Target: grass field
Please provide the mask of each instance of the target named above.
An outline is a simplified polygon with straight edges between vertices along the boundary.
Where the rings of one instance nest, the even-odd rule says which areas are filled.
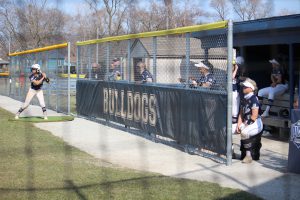
[[[74,120],[74,117],[72,116],[48,116],[48,119],[46,120],[41,116],[30,116],[26,117],[19,117],[19,119],[15,119],[14,117],[9,119],[9,121],[27,122],[31,122],[38,123],[43,122],[41,123],[46,122],[57,122],[70,121]]]
[[[158,174],[136,171],[115,166],[95,158],[68,145],[61,140],[47,132],[34,127],[32,123],[28,122],[19,122],[7,120],[14,116],[0,108],[0,199],[91,199],[188,199],[259,199],[248,193],[239,190],[227,188],[223,188],[216,184],[166,177]]]

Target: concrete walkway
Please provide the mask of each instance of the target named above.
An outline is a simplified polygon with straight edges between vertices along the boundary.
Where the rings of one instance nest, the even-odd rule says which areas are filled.
[[[142,137],[80,118],[75,118],[75,120],[70,122],[46,123],[39,123],[35,125],[44,130],[50,131],[54,135],[61,138],[69,144],[82,150],[100,159],[113,164],[133,169],[154,172],[169,176],[199,180],[217,183],[222,186],[241,189],[257,195],[265,199],[291,199],[296,200],[300,199],[300,175],[287,173],[286,171],[287,165],[288,143],[275,140],[271,138],[263,138],[262,143],[261,160],[250,164],[243,164],[238,160],[233,160],[232,166],[227,166],[224,164],[217,163],[209,159],[194,155],[190,155],[179,150],[160,143],[156,143]],[[0,96],[0,107],[1,107],[13,113],[17,111],[21,103],[5,96]],[[42,115],[41,108],[37,106],[31,106],[24,114],[29,115]],[[48,111],[48,115],[61,115],[53,111]],[[238,143],[239,138],[233,139]]]

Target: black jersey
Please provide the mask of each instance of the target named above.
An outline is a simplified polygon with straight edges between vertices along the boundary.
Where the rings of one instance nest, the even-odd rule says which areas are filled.
[[[34,80],[38,81],[42,79],[43,77],[44,76],[40,73],[39,72],[37,76],[36,76],[33,74],[32,73],[29,77],[31,84],[31,88],[35,90],[40,90],[43,84],[44,80],[42,81],[40,85],[34,85],[33,82]]]
[[[212,85],[216,83],[214,82],[216,82],[214,77],[213,74],[207,73],[209,74],[203,75],[201,76],[200,79],[197,80],[197,84],[198,82],[200,86],[205,83],[210,83]]]
[[[252,113],[252,109],[258,108],[259,110],[259,115],[260,113],[261,107],[258,98],[257,99],[256,95],[253,94],[249,97],[245,96],[245,97],[241,103],[242,115],[242,119],[243,121],[248,120],[251,118]]]
[[[141,76],[142,78],[143,83],[144,82],[147,82],[148,78],[149,79],[153,80],[153,78],[150,72],[146,69],[142,72]]]
[[[240,89],[240,82],[241,82],[239,78],[235,78],[237,79],[233,79],[232,82],[232,90],[235,91],[239,91]]]

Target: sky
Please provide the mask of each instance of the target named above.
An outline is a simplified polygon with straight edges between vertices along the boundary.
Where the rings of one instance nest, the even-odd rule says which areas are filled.
[[[76,15],[78,12],[83,13],[88,12],[89,8],[87,4],[86,4],[84,0],[48,0],[51,6],[57,7],[63,11],[71,15]],[[300,13],[300,0],[273,0],[274,4],[274,14],[277,15],[283,9],[294,12],[295,13]],[[214,11],[209,7],[210,0],[193,0],[196,1],[200,1],[206,11]],[[157,0],[160,1],[161,3],[161,0]]]

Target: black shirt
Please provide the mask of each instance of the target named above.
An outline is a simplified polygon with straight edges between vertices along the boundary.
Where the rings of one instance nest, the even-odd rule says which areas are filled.
[[[239,91],[240,89],[240,82],[241,82],[239,78],[235,78],[237,79],[232,80],[232,90],[235,91]]]
[[[32,73],[29,77],[31,84],[31,88],[35,90],[40,90],[43,84],[44,80],[42,82],[40,85],[34,85],[33,82],[34,80],[37,81],[41,80],[43,77],[44,76],[40,73],[39,72],[37,76],[36,76],[33,74]]]
[[[143,82],[147,82],[148,79],[151,79],[153,82],[153,78],[150,72],[146,69],[142,72],[141,77],[142,75],[142,80]]]
[[[216,83],[216,81],[213,75],[214,74],[207,73],[209,74],[203,75],[201,76],[200,79],[197,80],[197,84],[198,82],[200,86],[205,83],[210,83],[212,85]]]
[[[246,99],[245,97],[241,103],[242,113],[243,113],[242,117],[243,121],[248,120],[251,118],[252,113],[252,109],[258,108],[259,110],[259,114],[260,112],[261,107],[257,97],[253,94],[250,98]]]

